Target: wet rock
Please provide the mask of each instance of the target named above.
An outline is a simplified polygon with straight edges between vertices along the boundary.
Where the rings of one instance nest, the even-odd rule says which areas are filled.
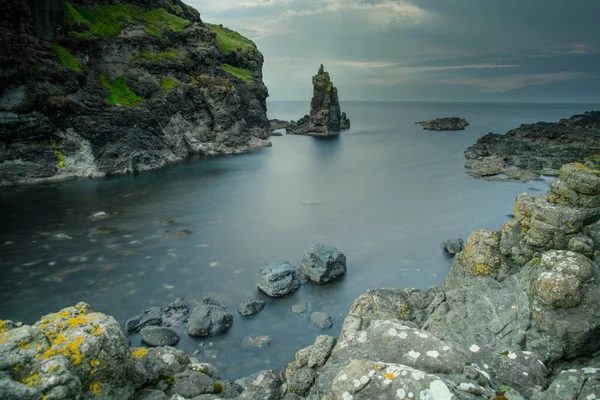
[[[318,244],[309,249],[305,254],[302,260],[300,267],[301,272],[305,275],[312,281],[316,283],[323,284],[335,279],[346,273],[346,256],[335,247]]]
[[[271,297],[280,297],[288,294],[296,290],[300,287],[299,270],[286,261],[278,260],[273,260],[266,263],[266,266],[258,271],[258,288]]]
[[[176,332],[171,329],[163,327],[148,326],[141,329],[140,334],[143,342],[151,346],[173,346],[179,342],[179,337]]]
[[[146,389],[144,389],[136,393],[134,400],[169,400],[171,396],[169,396],[163,392],[158,390]]]
[[[225,308],[220,305],[216,300],[212,299],[207,300],[205,299],[203,304],[198,306],[193,309],[189,317],[187,331],[188,335],[198,337],[207,337],[226,332],[231,326],[233,322],[233,316],[227,312]]]
[[[267,335],[261,335],[263,336],[258,336],[254,337],[248,336],[244,338],[242,343],[242,347],[246,348],[249,347],[253,347],[260,348],[270,346],[271,342],[271,337]]]
[[[448,254],[453,255],[454,255],[458,253],[463,250],[464,247],[464,243],[462,239],[449,239],[445,241],[444,242],[444,249]]]
[[[261,311],[262,311],[266,304],[266,302],[261,300],[247,300],[239,304],[238,308],[238,312],[243,316],[250,316],[256,314]]]
[[[439,131],[452,131],[463,130],[470,125],[465,119],[461,118],[453,117],[448,118],[440,118],[432,120],[426,121],[420,121],[415,123],[421,125],[422,125],[424,130]]]
[[[126,321],[126,328],[127,332],[139,332],[143,328],[147,326],[158,326],[162,324],[162,310],[158,307],[151,307],[143,312],[143,313],[135,316]]]
[[[326,329],[330,328],[333,324],[333,322],[331,318],[328,314],[321,312],[313,312],[310,316],[310,320],[318,327],[322,329]]]

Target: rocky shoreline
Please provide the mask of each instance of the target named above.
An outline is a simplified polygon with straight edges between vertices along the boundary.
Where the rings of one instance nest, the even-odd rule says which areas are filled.
[[[426,121],[419,121],[414,123],[417,124],[422,125],[424,130],[439,131],[454,131],[463,130],[470,125],[465,119],[461,118],[453,117],[447,118],[440,118],[432,120]]]
[[[75,398],[180,399],[375,399],[592,399],[600,396],[600,223],[600,171],[594,164],[566,164],[546,195],[520,194],[515,201],[514,218],[498,230],[478,229],[472,233],[457,256],[443,285],[423,291],[415,289],[370,289],[352,303],[338,339],[321,334],[312,345],[299,351],[283,371],[263,371],[235,382],[222,379],[214,367],[171,347],[129,348],[117,322],[112,317],[91,311],[89,305],[83,303],[46,316],[32,326],[20,326],[9,321],[0,322],[0,398],[49,399]]]
[[[541,175],[556,176],[560,167],[564,164],[577,161],[582,162],[588,160],[597,164],[600,162],[600,111],[592,111],[565,119],[555,123],[540,122],[533,124],[525,124],[502,135],[490,133],[480,138],[476,143],[465,150],[466,166],[473,177],[497,180],[524,180],[539,179]]]

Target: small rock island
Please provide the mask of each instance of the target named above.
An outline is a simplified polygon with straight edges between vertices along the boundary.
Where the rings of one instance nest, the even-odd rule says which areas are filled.
[[[350,122],[345,113],[341,112],[339,102],[337,89],[331,81],[329,73],[324,70],[322,63],[319,70],[312,80],[313,84],[313,94],[310,113],[299,120],[295,125],[291,125],[286,128],[286,133],[291,134],[317,136],[334,136],[339,135],[341,131],[350,128]]]
[[[465,119],[456,117],[451,117],[447,118],[440,118],[432,120],[426,121],[420,121],[415,123],[423,126],[424,130],[439,131],[452,131],[463,130],[470,125]]]

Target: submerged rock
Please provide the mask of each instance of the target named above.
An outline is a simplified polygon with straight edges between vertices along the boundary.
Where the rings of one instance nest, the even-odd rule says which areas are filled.
[[[342,276],[346,273],[346,256],[333,246],[318,244],[309,249],[305,254],[300,265],[300,271],[312,281],[316,283],[323,284]]]
[[[342,130],[350,128],[350,122],[347,118],[345,113],[342,113],[340,108],[337,89],[331,81],[329,73],[325,71],[322,64],[317,74],[313,78],[313,95],[311,103],[310,115],[305,116],[296,122],[295,126],[290,124],[286,129],[288,134],[294,134],[316,136],[326,136],[339,135]]]
[[[245,337],[242,342],[242,347],[246,348],[249,347],[254,347],[259,348],[266,347],[270,345],[272,340],[270,336],[266,335],[262,335],[260,336],[253,337],[249,336]]]
[[[425,130],[440,131],[452,131],[463,130],[470,125],[465,119],[461,118],[453,117],[448,118],[440,118],[432,120],[426,121],[420,121],[415,123],[422,125]]]
[[[286,261],[278,260],[273,260],[266,263],[266,266],[258,271],[258,288],[271,297],[279,297],[284,296],[296,290],[300,287],[300,270]]]
[[[310,320],[318,327],[322,329],[326,329],[330,328],[333,324],[331,317],[327,314],[323,312],[313,312],[310,316]]]
[[[172,346],[179,342],[179,337],[177,333],[171,329],[163,327],[148,326],[139,331],[143,342],[151,346]]]

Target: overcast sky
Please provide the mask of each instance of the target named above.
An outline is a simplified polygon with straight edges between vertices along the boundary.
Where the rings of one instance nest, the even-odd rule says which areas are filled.
[[[204,21],[223,24],[253,39],[265,57],[264,80],[270,92],[270,100],[309,100],[312,93],[311,78],[317,71],[320,63],[324,63],[339,91],[341,100],[479,100],[600,102],[600,0],[186,0],[200,11]]]

